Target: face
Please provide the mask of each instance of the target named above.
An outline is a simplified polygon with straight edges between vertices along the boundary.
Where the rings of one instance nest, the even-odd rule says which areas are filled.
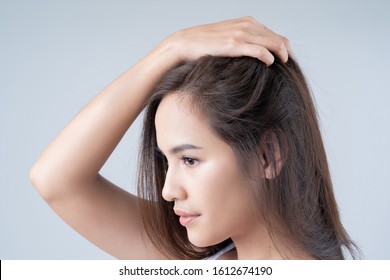
[[[165,200],[174,202],[174,209],[182,225],[186,227],[189,239],[196,246],[203,247],[217,244],[227,239],[245,235],[255,228],[256,221],[246,180],[241,173],[237,160],[231,147],[214,134],[211,130],[206,120],[189,108],[185,100],[178,98],[178,94],[170,94],[163,99],[157,111],[155,121],[158,147],[167,159],[169,165],[162,194]]]

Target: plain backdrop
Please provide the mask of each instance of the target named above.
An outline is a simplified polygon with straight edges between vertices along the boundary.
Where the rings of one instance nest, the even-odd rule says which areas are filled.
[[[0,259],[113,259],[69,227],[51,210],[34,189],[28,178],[29,170],[41,152],[82,107],[96,94],[172,32],[186,27],[249,15],[270,28],[290,39],[294,54],[307,76],[315,98],[337,198],[343,222],[347,230],[363,251],[363,259],[390,259],[390,206],[389,202],[390,194],[390,99],[389,94],[390,6],[388,1],[251,1],[247,0],[199,1],[168,0],[160,1],[41,1],[0,0]],[[140,122],[138,118],[102,170],[103,175],[129,191],[134,193]]]

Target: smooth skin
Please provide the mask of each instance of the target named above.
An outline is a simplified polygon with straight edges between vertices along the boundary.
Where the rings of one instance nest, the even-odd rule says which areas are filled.
[[[236,249],[230,253],[236,253],[235,259],[284,259],[273,243],[264,222],[260,220],[259,215],[254,215],[252,194],[249,190],[250,182],[244,176],[232,148],[212,131],[207,120],[199,112],[195,114],[187,100],[174,92],[164,98],[159,105],[155,119],[157,142],[160,151],[165,155],[168,165],[165,182],[162,193],[163,199],[174,202],[174,211],[179,215],[185,217],[179,219],[186,228],[188,237],[191,243],[200,247],[212,246],[230,238],[234,241]],[[265,173],[272,169],[273,165],[265,165]]]
[[[59,134],[41,155],[30,171],[30,179],[38,191],[56,213],[69,225],[94,244],[110,254],[120,259],[167,259],[154,246],[143,231],[136,205],[138,198],[115,185],[100,175],[99,171],[143,108],[155,85],[168,70],[184,60],[194,60],[204,55],[227,56],[231,57],[248,56],[257,58],[268,65],[272,64],[274,60],[272,53],[276,55],[283,61],[288,60],[289,43],[287,39],[273,32],[250,17],[236,19],[185,29],[172,34],[142,59],[113,82],[87,104]]]

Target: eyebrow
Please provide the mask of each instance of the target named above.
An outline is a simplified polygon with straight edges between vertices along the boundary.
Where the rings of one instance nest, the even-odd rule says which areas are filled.
[[[171,148],[169,151],[170,154],[176,154],[180,152],[186,151],[187,150],[202,149],[204,148],[200,147],[190,144],[182,144]],[[159,153],[164,154],[160,148],[158,147],[156,147],[156,149]]]

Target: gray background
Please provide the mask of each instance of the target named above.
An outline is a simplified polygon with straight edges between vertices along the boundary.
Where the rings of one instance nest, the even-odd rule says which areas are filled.
[[[336,193],[344,225],[363,251],[365,259],[390,259],[390,222],[389,218],[390,156],[390,101],[388,85],[389,79],[390,22],[388,1],[380,1],[172,1],[10,1],[0,1],[0,259],[112,259],[109,255],[94,246],[67,226],[41,199],[29,181],[28,173],[37,157],[56,135],[87,102],[105,86],[139,59],[170,33],[185,27],[248,15],[290,39],[295,55],[306,73],[316,100]],[[137,120],[102,170],[103,175],[130,191],[134,191],[136,162],[140,124]]]

